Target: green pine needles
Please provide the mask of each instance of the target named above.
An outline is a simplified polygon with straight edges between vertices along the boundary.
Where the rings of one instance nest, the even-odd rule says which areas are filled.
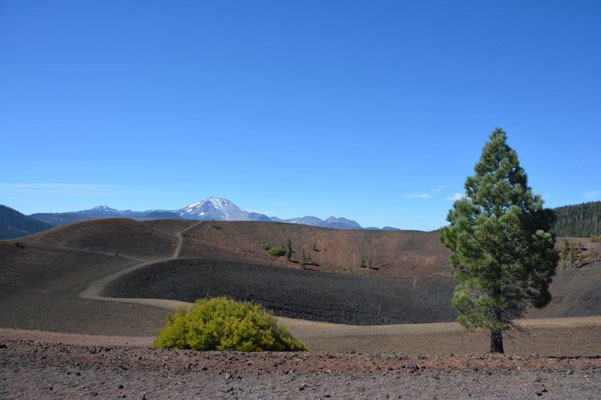
[[[475,167],[475,175],[468,177],[465,183],[465,197],[455,202],[447,217],[450,225],[441,229],[441,241],[451,250],[450,263],[458,281],[452,301],[454,307],[459,313],[458,321],[467,329],[481,328],[491,331],[491,352],[503,352],[503,332],[512,327],[514,319],[522,316],[529,306],[543,307],[551,301],[549,289],[559,258],[555,247],[555,235],[551,232],[555,217],[554,211],[543,208],[543,201],[540,195],[534,195],[528,184],[526,172],[519,165],[517,153],[506,144],[506,132],[497,127],[491,134]]]

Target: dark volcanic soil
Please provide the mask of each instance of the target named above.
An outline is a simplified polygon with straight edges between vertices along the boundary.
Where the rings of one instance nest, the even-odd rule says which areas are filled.
[[[48,248],[27,242],[21,249],[8,242],[0,242],[0,326],[9,328],[34,329],[80,333],[123,335],[155,335],[164,323],[166,311],[155,307],[132,304],[87,300],[79,297],[79,293],[91,283],[105,276],[138,263],[139,261],[85,250],[57,249]]]
[[[538,310],[534,309],[529,312],[527,318],[537,318],[587,316],[601,315],[601,262],[597,262],[586,265],[580,268],[558,271],[551,286],[552,301],[547,307]]]
[[[598,399],[601,392],[601,359],[564,359],[531,357],[475,355],[450,357],[410,356],[399,354],[377,355],[310,353],[259,353],[160,351],[142,348],[77,346],[17,341],[5,341],[0,346],[0,398],[21,399],[44,398],[104,398],[159,399],[169,398],[238,399],[320,398],[371,399],[399,398],[410,399],[508,399],[542,398],[551,399]]]
[[[157,298],[192,302],[199,298],[227,295],[236,299],[257,301],[273,311],[276,315],[310,320],[361,325],[454,321],[457,316],[449,303],[455,283],[451,278],[441,277],[406,279],[337,274],[248,264],[218,260],[178,259],[148,266],[127,275],[111,283],[102,294],[109,297]]]

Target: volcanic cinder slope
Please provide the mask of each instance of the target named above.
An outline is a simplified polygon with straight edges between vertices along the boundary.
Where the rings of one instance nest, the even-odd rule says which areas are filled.
[[[437,275],[450,276],[448,260],[449,251],[440,243],[437,232],[404,231],[337,230],[302,225],[283,223],[249,222],[218,222],[202,221],[185,233],[181,257],[198,258],[217,258],[297,268],[303,251],[318,265],[309,265],[308,269],[331,272],[347,272],[397,277],[432,276]],[[273,247],[284,247],[290,238],[294,252],[291,263],[284,257],[273,257],[260,246],[264,242]],[[372,263],[372,268],[361,268],[361,257],[369,257]],[[146,221],[149,225],[159,227],[166,223],[163,221]]]
[[[397,231],[335,230],[298,225],[255,222],[222,222],[174,220],[135,221],[128,219],[108,219],[83,222],[56,228],[20,239],[22,248],[6,241],[0,245],[0,327],[94,334],[151,336],[158,332],[168,311],[155,305],[172,307],[174,302],[160,303],[154,298],[189,302],[208,295],[228,295],[238,299],[259,301],[279,315],[322,322],[300,324],[286,319],[312,346],[320,343],[315,333],[329,332],[328,346],[336,344],[350,350],[370,341],[371,349],[387,348],[397,342],[380,340],[377,347],[365,334],[371,327],[339,327],[319,325],[328,322],[363,325],[453,321],[456,313],[450,306],[450,297],[455,283],[450,274],[447,260],[448,252],[439,242],[437,233]],[[532,311],[531,317],[557,317],[598,315],[601,305],[601,265],[592,264],[579,269],[560,271],[552,287],[554,302],[545,309]],[[295,252],[291,261],[269,255],[261,246],[262,241],[278,247],[284,245],[290,237]],[[298,261],[303,251],[315,261],[303,269]],[[445,343],[456,343],[460,330],[452,327],[453,333],[446,336]],[[361,268],[361,257],[370,257],[374,268]],[[398,327],[382,330],[385,337]],[[338,330],[348,340],[335,336]]]

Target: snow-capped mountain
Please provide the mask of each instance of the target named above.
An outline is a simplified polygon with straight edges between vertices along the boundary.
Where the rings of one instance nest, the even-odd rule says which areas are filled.
[[[224,220],[228,221],[247,220],[247,217],[250,213],[242,209],[227,199],[211,197],[204,200],[187,206],[181,209],[172,211],[181,217],[186,218],[208,220]]]
[[[58,213],[44,213],[32,214],[31,217],[54,225],[61,225],[79,221],[103,218],[120,217],[139,219],[177,218],[200,220],[284,222],[338,229],[363,229],[357,222],[344,218],[329,217],[325,220],[311,216],[288,219],[282,219],[244,210],[225,198],[211,197],[176,210],[149,210],[143,211],[121,210],[114,209],[107,206],[99,206],[91,209],[74,212]]]

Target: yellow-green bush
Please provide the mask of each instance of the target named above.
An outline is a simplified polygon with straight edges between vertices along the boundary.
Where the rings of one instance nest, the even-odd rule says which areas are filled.
[[[300,341],[292,336],[286,328],[277,324],[272,314],[256,303],[236,301],[225,297],[219,297],[210,299],[198,300],[191,308],[179,307],[174,314],[168,316],[166,325],[158,335],[154,344],[154,348],[166,348],[204,350],[268,351],[303,351],[307,349]]]

